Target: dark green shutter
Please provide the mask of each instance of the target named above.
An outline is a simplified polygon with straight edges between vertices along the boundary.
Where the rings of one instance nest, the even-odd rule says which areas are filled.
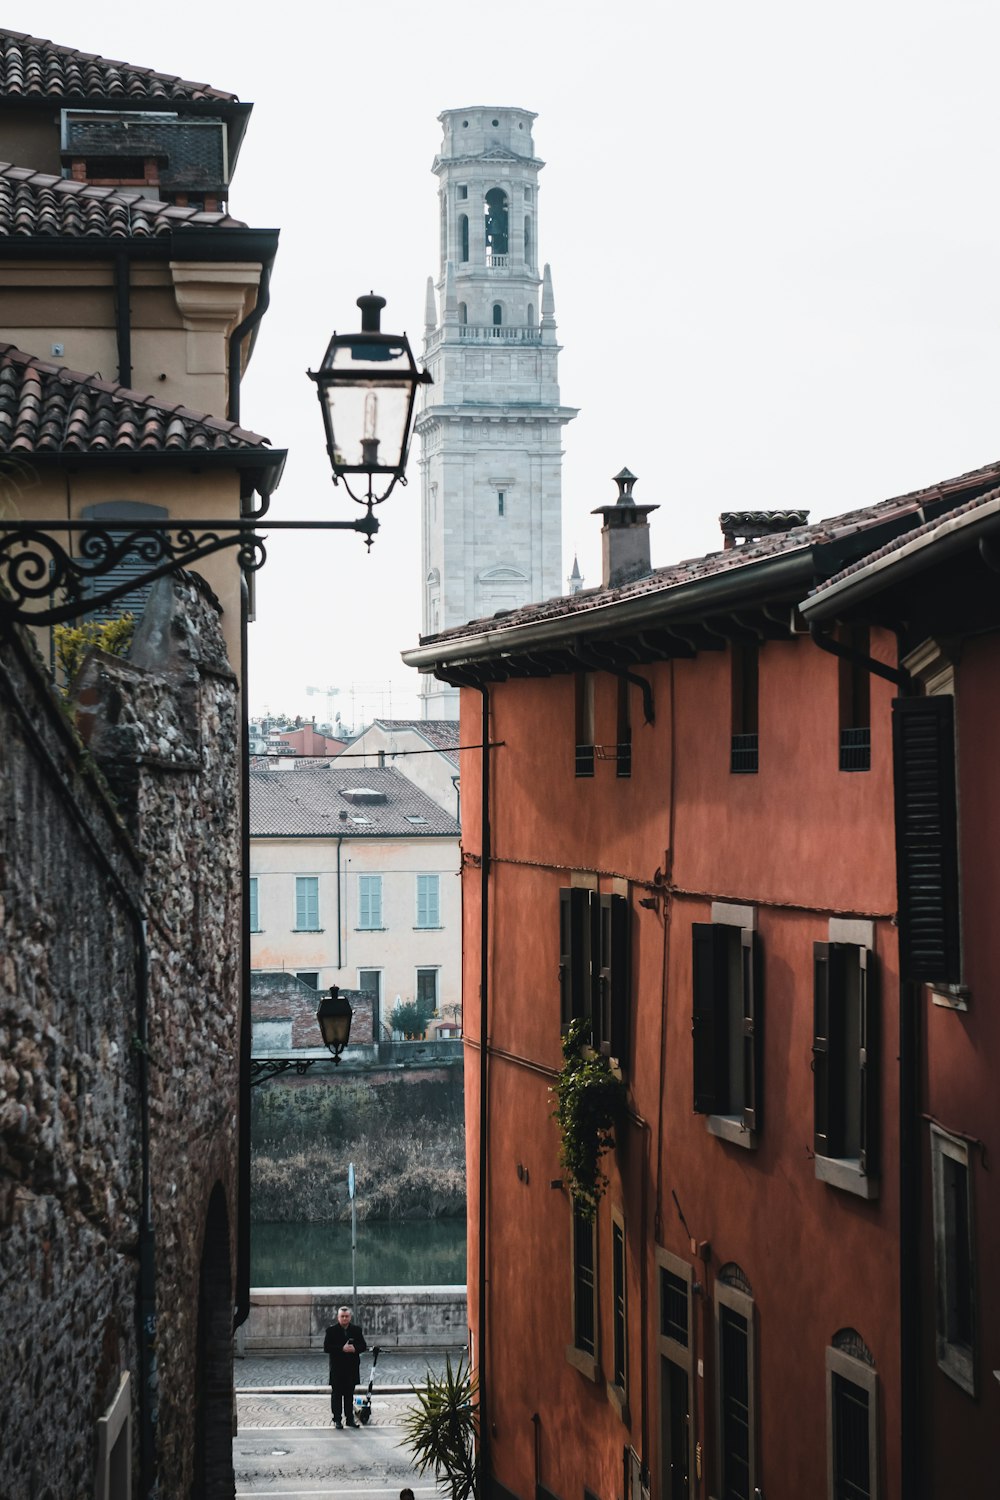
[[[835,1157],[842,1154],[843,1130],[843,1025],[845,945],[822,942],[814,942],[814,1028],[812,1065],[814,1077],[814,1149],[817,1155]]]
[[[897,871],[901,977],[905,980],[959,983],[961,970],[955,771],[954,698],[949,695],[893,700],[893,730]]]
[[[880,1122],[879,1108],[880,1082],[880,1007],[875,956],[870,950],[862,948],[859,952],[860,976],[861,1039],[859,1063],[861,1075],[860,1099],[861,1103],[860,1154],[861,1171],[870,1176],[877,1175],[879,1170]]]
[[[696,1113],[719,1113],[726,1102],[726,1021],[728,977],[727,928],[710,923],[694,923],[692,927],[693,997],[693,1014],[692,1018],[694,1106]]]
[[[596,1015],[600,1015],[600,1044],[603,1050],[623,1065],[627,1060],[628,1046],[630,975],[629,908],[628,899],[619,895],[605,894],[600,897],[600,1006],[595,1005],[595,1041],[597,1024]]]
[[[763,1123],[762,1101],[763,1079],[763,1011],[761,977],[760,948],[757,932],[751,929],[742,929],[741,934],[741,984],[742,998],[744,1091],[743,1124],[746,1129],[760,1131]]]
[[[590,1016],[591,970],[593,947],[592,916],[592,892],[586,888],[560,889],[560,1017],[562,1026],[566,1028],[574,1018]]]

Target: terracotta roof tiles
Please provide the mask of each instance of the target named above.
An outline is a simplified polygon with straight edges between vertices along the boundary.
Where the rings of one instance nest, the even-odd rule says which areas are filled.
[[[0,345],[0,453],[19,455],[76,452],[181,451],[234,452],[251,447],[266,447],[268,439],[238,426],[180,406],[169,407],[126,387],[37,359],[10,345]]]
[[[171,233],[174,229],[192,226],[198,227],[245,228],[244,223],[223,212],[212,212],[167,203],[148,195],[148,190],[100,187],[0,162],[0,237],[39,236],[59,236],[77,238],[150,238]]]
[[[65,98],[98,100],[111,102],[178,101],[200,101],[237,102],[235,95],[215,89],[206,84],[190,81],[125,62],[108,59],[26,34],[5,29],[0,32],[0,98],[51,99],[55,102]]]

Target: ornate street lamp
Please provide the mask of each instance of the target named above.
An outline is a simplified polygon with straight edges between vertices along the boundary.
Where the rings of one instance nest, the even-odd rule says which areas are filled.
[[[374,505],[386,499],[397,482],[406,483],[405,471],[417,386],[432,381],[427,370],[418,370],[407,336],[383,333],[379,323],[386,300],[372,292],[357,299],[362,325],[360,333],[333,335],[319,370],[307,372],[317,385],[335,484],[342,479],[351,498],[366,506],[369,518]],[[364,478],[363,493],[355,493],[351,479]]]
[[[324,1043],[333,1056],[335,1064],[339,1065],[342,1052],[349,1042],[353,1010],[347,998],[341,994],[338,986],[331,985],[328,994],[323,997],[316,1012],[316,1016]]]

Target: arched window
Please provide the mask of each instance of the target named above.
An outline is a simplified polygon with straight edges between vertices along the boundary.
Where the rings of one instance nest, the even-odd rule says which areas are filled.
[[[498,256],[506,256],[508,252],[508,241],[509,219],[507,194],[498,188],[493,188],[485,196],[485,224],[487,259],[488,263]]]
[[[460,260],[466,263],[469,259],[469,223],[467,215],[461,214],[459,220]]]
[[[530,215],[526,214],[524,222],[524,256],[525,264],[529,266],[533,265],[532,224]]]
[[[464,326],[467,325],[468,319],[468,313],[467,304],[464,302],[460,302],[458,306],[459,323]]]
[[[492,315],[493,325],[498,327],[502,325],[503,318],[502,315],[502,307],[500,303],[494,303],[492,311]]]
[[[535,309],[533,304],[529,303],[527,307],[527,326],[533,328],[535,325]]]

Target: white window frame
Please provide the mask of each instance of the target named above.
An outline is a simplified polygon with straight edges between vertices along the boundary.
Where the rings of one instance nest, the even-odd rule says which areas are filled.
[[[114,1397],[104,1416],[97,1419],[97,1462],[95,1492],[96,1500],[128,1500],[132,1492],[132,1441],[131,1376],[126,1371],[121,1377]]]
[[[358,931],[377,931],[384,930],[382,874],[358,874]],[[372,904],[373,895],[377,903],[377,912],[373,913]],[[373,914],[378,920],[372,920]]]
[[[440,913],[440,875],[436,873],[418,873],[416,877],[416,902],[415,929],[441,929]],[[421,919],[423,906],[423,919]]]
[[[295,931],[320,931],[320,904],[319,877],[315,875],[307,876],[297,876],[295,878]],[[300,914],[304,914],[308,920],[309,912],[309,902],[307,897],[303,903],[299,889],[304,889],[307,882],[311,883],[315,891],[315,923],[306,922],[300,923]]]
[[[249,921],[251,934],[262,931],[259,918],[259,876],[249,876]]]
[[[717,1378],[715,1382],[715,1412],[717,1440],[717,1472],[715,1476],[716,1490],[720,1488],[724,1477],[722,1470],[723,1420],[723,1400],[722,1307],[727,1308],[745,1320],[747,1327],[748,1422],[748,1453],[749,1489],[752,1494],[758,1483],[756,1430],[757,1424],[757,1397],[754,1299],[741,1289],[726,1282],[717,1281],[715,1287],[715,1357]]]
[[[976,1370],[976,1345],[977,1311],[973,1189],[969,1144],[931,1123],[930,1128],[936,1318],[935,1337],[937,1364],[944,1373],[972,1397],[977,1395]],[[968,1345],[952,1342],[948,1335],[948,1309],[950,1280],[954,1271],[953,1248],[948,1244],[944,1161],[947,1157],[965,1168],[967,1187],[967,1218],[965,1228],[968,1237],[972,1343]]]
[[[426,973],[433,973],[435,977],[434,984],[434,1003],[433,1010],[436,1014],[440,1009],[441,999],[440,986],[441,966],[432,964],[416,966],[414,973],[414,995],[416,1003],[419,1003],[420,992],[419,985],[419,975]]]
[[[679,1368],[687,1377],[690,1419],[688,1428],[687,1465],[689,1495],[693,1495],[696,1482],[696,1423],[694,1413],[694,1379],[693,1286],[695,1279],[694,1270],[689,1264],[670,1252],[657,1246],[655,1252],[657,1275],[657,1343],[660,1362],[658,1366],[660,1411],[663,1412],[667,1396],[663,1374],[664,1362]],[[664,1308],[662,1271],[668,1271],[685,1284],[687,1296],[687,1343],[683,1344],[664,1331]],[[665,1441],[661,1450],[661,1494],[667,1494],[670,1477],[666,1467],[668,1457]]]

